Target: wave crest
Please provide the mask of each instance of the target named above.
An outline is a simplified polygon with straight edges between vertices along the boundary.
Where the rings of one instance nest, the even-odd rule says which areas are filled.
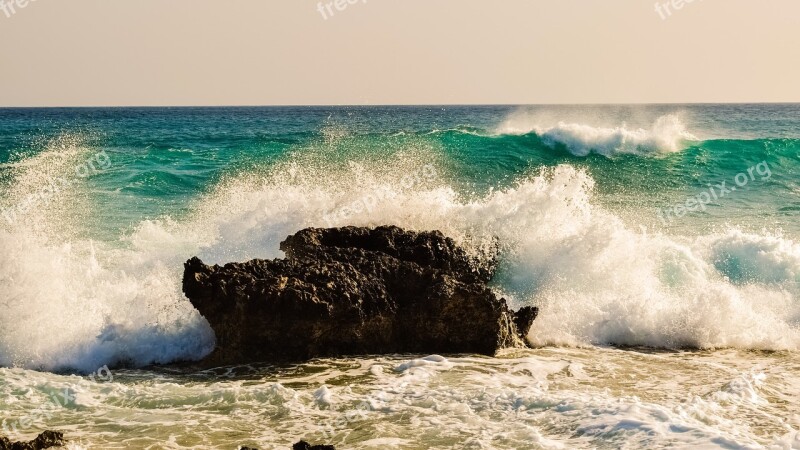
[[[727,229],[700,237],[668,236],[631,227],[618,216],[598,205],[594,198],[594,179],[585,171],[566,164],[529,173],[508,188],[468,195],[459,193],[434,154],[422,152],[369,161],[332,163],[328,155],[273,165],[268,172],[242,174],[220,184],[215,191],[200,200],[189,217],[142,222],[119,242],[93,242],[68,231],[80,227],[82,214],[68,209],[53,214],[31,211],[43,225],[37,234],[19,226],[0,231],[0,248],[7,257],[0,263],[0,301],[0,364],[54,370],[67,367],[88,370],[126,360],[136,365],[202,357],[214,346],[209,327],[180,292],[181,264],[192,255],[214,263],[281,256],[277,243],[303,227],[396,225],[415,230],[437,229],[475,251],[499,241],[503,259],[494,287],[515,305],[538,304],[542,310],[528,338],[536,345],[616,344],[661,347],[800,349],[800,287],[800,246],[786,237]]]
[[[585,156],[594,153],[609,157],[620,154],[655,155],[673,153],[685,149],[687,142],[697,140],[696,136],[690,134],[678,114],[670,114],[658,118],[649,129],[630,127],[626,124],[610,127],[598,126],[560,121],[553,125],[546,125],[522,122],[518,119],[509,119],[498,129],[501,134],[526,134],[534,132],[548,145],[552,147],[562,146],[575,156]]]

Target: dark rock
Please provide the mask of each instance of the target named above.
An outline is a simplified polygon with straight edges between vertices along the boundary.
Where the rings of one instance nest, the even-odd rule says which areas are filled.
[[[527,306],[522,308],[514,314],[514,322],[520,338],[525,342],[527,342],[527,334],[538,315],[539,309],[531,306]]]
[[[307,229],[287,238],[280,246],[288,258],[209,266],[195,257],[185,264],[183,289],[190,301],[209,322],[216,334],[217,347],[207,362],[211,364],[229,364],[262,361],[292,361],[331,356],[397,353],[476,353],[492,355],[500,348],[524,345],[519,335],[525,335],[536,315],[535,308],[524,309],[515,315],[486,285],[494,273],[494,260],[482,267],[462,249],[439,232],[409,232],[396,227],[364,228],[346,227],[334,229]]]
[[[45,431],[32,441],[28,442],[15,442],[13,443],[8,439],[4,437],[0,437],[0,450],[38,450],[62,446],[66,444],[63,438],[63,433],[51,431]]]
[[[335,447],[330,445],[312,445],[304,441],[300,441],[294,445],[292,450],[335,450]]]
[[[397,227],[389,226],[375,229],[349,227],[325,229],[305,229],[289,237],[279,246],[289,259],[316,258],[328,254],[334,249],[357,249],[384,254],[402,261],[415,263],[419,266],[440,270],[455,275],[462,281],[473,282],[479,281],[488,282],[492,279],[496,266],[496,261],[492,258],[484,262],[470,256],[450,239],[438,232],[409,232]]]
[[[330,445],[312,445],[304,441],[301,441],[293,445],[292,450],[335,450],[335,447]],[[259,449],[248,447],[241,447],[240,450],[257,450]]]

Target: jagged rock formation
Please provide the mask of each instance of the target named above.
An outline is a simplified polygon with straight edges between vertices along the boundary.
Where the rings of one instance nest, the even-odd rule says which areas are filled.
[[[335,450],[335,447],[330,445],[312,445],[304,441],[301,441],[293,445],[293,450]]]
[[[216,334],[217,348],[207,361],[210,365],[266,361],[293,361],[332,356],[398,353],[475,353],[491,355],[501,348],[521,345],[537,313],[536,308],[525,308],[516,314],[486,286],[494,271],[493,265],[479,268],[466,252],[439,232],[413,232],[394,227],[364,228],[347,227],[331,229],[307,229],[287,238],[280,246],[288,258],[209,266],[195,257],[185,264],[183,290],[192,303],[209,322]]]
[[[63,434],[59,432],[49,431],[45,431],[32,441],[28,442],[12,442],[8,439],[4,437],[0,437],[0,450],[40,450],[55,447],[59,447],[65,445]]]

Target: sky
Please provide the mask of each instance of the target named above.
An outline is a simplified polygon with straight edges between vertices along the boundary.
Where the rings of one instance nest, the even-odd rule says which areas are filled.
[[[261,105],[661,103],[769,102],[800,102],[800,0],[351,0],[209,0],[0,0],[0,106],[138,106]]]

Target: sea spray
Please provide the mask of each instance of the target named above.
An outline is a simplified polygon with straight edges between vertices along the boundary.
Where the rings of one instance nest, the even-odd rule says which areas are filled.
[[[585,156],[591,153],[596,153],[606,156],[625,154],[634,154],[653,155],[673,153],[684,149],[687,142],[696,141],[697,137],[690,133],[677,114],[666,115],[658,118],[649,129],[630,127],[626,125],[609,127],[559,121],[555,124],[543,125],[537,118],[519,114],[507,119],[496,131],[500,133],[523,134],[533,132],[537,134],[550,146],[564,146],[572,155]]]
[[[517,306],[536,304],[543,310],[529,337],[535,345],[621,344],[660,347],[729,347],[777,350],[798,347],[797,234],[791,227],[796,209],[796,153],[789,138],[681,141],[680,126],[627,125],[623,122],[561,120],[603,130],[646,130],[640,142],[652,142],[659,150],[627,153],[628,136],[580,141],[592,148],[617,141],[609,158],[594,150],[580,157],[534,133],[522,135],[492,133],[504,117],[470,111],[447,122],[428,109],[361,118],[379,129],[347,126],[352,117],[313,110],[298,112],[304,124],[263,121],[259,110],[238,111],[230,117],[247,117],[241,123],[214,113],[152,111],[127,117],[145,136],[103,121],[107,113],[83,112],[115,133],[114,138],[61,135],[16,159],[6,155],[1,167],[3,205],[14,205],[105,149],[114,168],[77,181],[55,201],[43,202],[26,213],[31,220],[0,224],[0,245],[5,256],[0,262],[0,365],[41,369],[90,371],[103,364],[143,365],[204,358],[215,344],[208,325],[182,295],[179,284],[183,262],[195,255],[210,263],[281,257],[279,242],[304,227],[397,225],[416,230],[440,230],[480,256],[485,248],[499,248],[500,269],[493,286]],[[683,217],[669,230],[661,230],[655,210],[704,189],[709,180],[729,180],[755,161],[765,161],[771,173],[767,189],[748,189],[716,206],[720,220],[711,225],[708,218]],[[326,214],[383,191],[391,199],[335,217]],[[206,124],[176,136],[175,124],[187,120]],[[436,174],[402,186],[408,174],[425,173],[430,165]],[[232,136],[218,137],[218,121],[229,126]],[[492,119],[474,126],[471,114]],[[662,131],[676,139],[655,138]]]
[[[658,215],[663,224],[667,225],[675,219],[685,216],[688,213],[700,211],[705,212],[709,204],[718,201],[728,195],[732,194],[739,188],[744,188],[752,181],[756,181],[755,172],[760,176],[759,181],[766,181],[771,178],[772,172],[767,161],[763,161],[748,168],[746,172],[741,172],[735,175],[731,187],[728,187],[728,182],[724,181],[708,185],[708,190],[687,198],[684,204],[679,204],[669,208],[663,208],[658,210]]]
[[[799,203],[797,137],[800,109],[795,105],[656,105],[652,106],[295,108],[63,109],[0,110],[0,206],[15,205],[103,149],[114,167],[79,180],[54,201],[42,202],[13,224],[0,219],[0,366],[0,393],[0,412],[9,425],[52,402],[51,394],[75,383],[75,376],[115,362],[132,366],[200,359],[214,347],[214,336],[179,291],[182,264],[193,255],[212,263],[283,257],[277,243],[305,226],[326,226],[325,214],[380,191],[392,199],[331,220],[332,226],[396,224],[415,229],[440,229],[480,255],[482,248],[498,249],[501,266],[493,287],[517,305],[539,304],[543,311],[528,339],[538,348],[500,353],[497,357],[404,355],[328,359],[292,366],[250,365],[195,371],[187,367],[115,369],[113,383],[86,383],[70,407],[49,409],[32,426],[67,430],[71,446],[94,448],[172,446],[204,448],[290,447],[299,436],[345,448],[691,448],[791,448],[800,442],[798,365]],[[656,209],[682,203],[722,180],[735,187],[735,176],[760,161],[767,162],[771,177],[718,199],[705,213],[687,214],[663,226]],[[541,132],[495,132],[517,110],[533,110]],[[671,132],[659,143],[652,124],[674,113],[696,141]],[[403,187],[402,179],[428,165],[435,167],[437,176]],[[580,125],[544,136],[559,123]]]

